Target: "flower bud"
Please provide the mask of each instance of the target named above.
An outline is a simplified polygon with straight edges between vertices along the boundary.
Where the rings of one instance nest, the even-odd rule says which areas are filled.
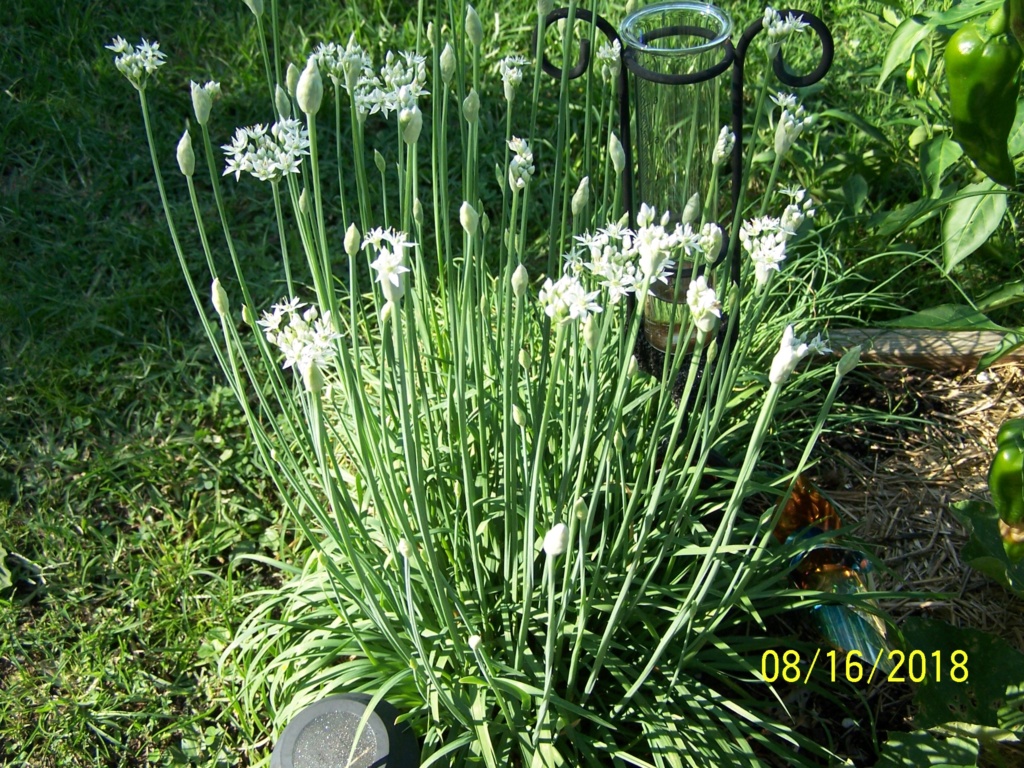
[[[294,63],[289,63],[286,72],[286,87],[288,92],[292,98],[296,97],[297,86],[302,72],[296,67]]]
[[[475,651],[479,648],[482,643],[482,637],[478,634],[474,634],[469,637],[467,642],[471,650]]]
[[[524,370],[528,370],[530,366],[530,359],[526,349],[523,348],[519,351],[517,359],[519,364]]]
[[[355,256],[358,252],[360,247],[360,233],[358,228],[353,221],[347,229],[344,240],[344,248],[347,255],[351,258]]]
[[[625,168],[626,160],[624,149],[620,141],[614,132],[610,134],[608,145],[609,156],[616,174],[621,174]]]
[[[256,323],[255,319],[248,305],[243,304],[242,309],[242,319],[245,324],[250,327],[255,327]]]
[[[557,454],[558,448],[558,441],[553,435],[548,438],[547,446],[548,452],[553,456]]]
[[[484,235],[486,235],[489,229],[490,223],[489,217],[485,210],[481,215],[481,228]]]
[[[684,207],[681,220],[683,224],[690,224],[698,219],[701,203],[699,193],[694,193],[688,200]]]
[[[543,548],[545,553],[548,557],[556,557],[565,553],[568,543],[569,531],[567,526],[563,523],[559,523],[552,527],[547,533],[544,538]]]
[[[472,46],[479,49],[483,39],[483,29],[481,20],[472,5],[467,5],[465,20],[465,28],[466,34]]]
[[[578,498],[574,504],[573,509],[573,514],[581,521],[585,519],[588,509],[587,505],[583,498]]]
[[[245,4],[249,7],[254,16],[258,17],[262,16],[264,9],[264,4],[263,0],[244,0]]]
[[[525,427],[526,423],[526,413],[517,405],[513,404],[512,409],[512,418],[514,423],[521,428]]]
[[[623,435],[621,430],[617,430],[613,435],[613,440],[612,440],[614,449],[618,452],[621,452],[623,447],[624,441]]]
[[[301,214],[308,216],[311,212],[311,208],[307,189],[304,188],[300,193],[299,202],[299,209]]]
[[[845,352],[837,365],[836,375],[840,377],[844,376],[854,369],[859,364],[862,351],[862,345],[856,345]]]
[[[440,68],[442,80],[445,85],[449,85],[454,75],[456,66],[456,59],[454,50],[449,41],[445,46],[440,56]]]
[[[395,304],[388,299],[380,310],[380,320],[382,325],[386,325],[391,318]]]
[[[578,216],[586,206],[589,200],[589,185],[590,181],[589,176],[584,176],[580,181],[578,187],[571,200],[571,210],[574,217]]]
[[[638,362],[636,356],[632,355],[627,366],[627,376],[631,378],[637,374],[638,370]]]
[[[410,555],[411,551],[410,545],[406,539],[401,538],[397,545],[397,549],[399,553],[403,558],[408,559]]]
[[[380,174],[384,174],[386,169],[386,162],[383,156],[379,151],[380,150],[374,149],[374,162],[377,169]]]
[[[296,100],[301,111],[308,115],[314,115],[319,111],[323,97],[323,86],[315,56],[310,56],[296,86]]]
[[[461,225],[464,230],[470,237],[474,236],[477,230],[479,222],[479,216],[473,207],[466,200],[461,204],[459,216]]]
[[[307,365],[301,367],[305,387],[307,392],[318,394],[323,390],[324,384],[324,380],[318,364],[314,361],[310,361]]]
[[[183,134],[177,146],[177,160],[181,173],[190,178],[194,174],[195,161],[195,157],[192,146],[190,135],[187,130]]]
[[[419,198],[414,198],[412,209],[413,220],[418,227],[422,227],[423,223],[423,208]]]
[[[597,349],[600,337],[600,331],[595,320],[593,315],[588,315],[583,324],[582,329],[583,340],[585,345],[591,352]]]
[[[513,293],[516,298],[520,298],[526,293],[529,283],[529,278],[528,273],[524,265],[520,263],[515,270],[511,278]]]
[[[219,317],[224,318],[229,314],[229,303],[227,295],[220,282],[219,278],[215,278],[212,283],[211,288],[212,301],[215,309]]]
[[[537,11],[540,18],[545,18],[552,12],[554,4],[553,5],[553,0],[537,0]]]
[[[463,102],[463,115],[465,120],[471,124],[475,124],[479,115],[480,105],[480,97],[472,87],[469,93]]]
[[[283,119],[288,119],[291,115],[291,103],[286,91],[279,84],[275,86],[275,107],[279,116]]]
[[[205,85],[201,85],[195,82],[190,82],[192,102],[195,115],[198,124],[202,126],[207,125],[211,111],[214,95],[219,93],[220,88],[218,84],[211,81]]]
[[[402,133],[403,139],[407,145],[415,144],[419,138],[423,122],[421,110],[416,106],[412,106],[414,107],[402,109],[399,114],[399,123]]]

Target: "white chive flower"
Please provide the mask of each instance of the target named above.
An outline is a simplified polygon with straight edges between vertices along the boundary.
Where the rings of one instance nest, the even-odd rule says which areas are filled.
[[[377,253],[377,259],[369,265],[377,272],[377,280],[381,285],[381,289],[387,303],[394,305],[398,303],[404,294],[405,286],[404,275],[411,271],[405,264],[405,250],[413,244],[406,240],[406,234],[392,229],[384,230],[377,228],[367,233],[362,247],[372,246]]]
[[[583,321],[592,314],[602,311],[602,307],[595,301],[599,295],[599,291],[587,292],[578,277],[571,275],[564,275],[557,281],[553,282],[550,278],[546,279],[539,293],[538,300],[548,317],[560,324],[575,320]]]
[[[602,79],[614,82],[617,78],[620,72],[621,66],[621,44],[619,40],[608,42],[606,38],[598,48],[597,55],[597,59],[600,63]]]
[[[523,68],[528,61],[522,56],[515,55],[506,57],[499,62],[498,68],[503,84],[504,98],[510,104],[513,102],[516,90],[523,80]]]
[[[482,643],[482,637],[478,634],[474,634],[469,637],[467,641],[469,648],[473,651],[477,651]]]
[[[782,108],[776,127],[774,146],[777,155],[784,155],[793,145],[806,127],[810,126],[814,120],[814,115],[807,115],[803,106],[796,103],[795,97],[787,94],[780,94],[771,98]]]
[[[307,307],[295,297],[280,302],[264,313],[258,323],[262,328],[267,341],[280,349],[284,356],[283,368],[297,368],[304,377],[308,378],[311,365],[315,364],[319,373],[330,366],[334,356],[333,343],[340,336],[334,330],[329,310],[319,317],[317,307]]]
[[[755,267],[755,281],[758,286],[766,285],[772,271],[779,271],[780,265],[786,258],[786,246],[789,235],[782,229],[780,220],[772,217],[760,217],[743,223],[740,232],[741,245],[750,257]]]
[[[809,25],[790,12],[785,18],[768,5],[765,9],[762,21],[763,28],[767,34],[766,50],[770,59],[774,59],[786,39],[794,34],[803,32]]]
[[[687,291],[686,300],[696,327],[702,333],[709,333],[715,330],[721,317],[721,304],[713,288],[708,286],[705,276],[702,275],[690,281]]]
[[[162,66],[166,63],[166,54],[160,51],[158,42],[149,43],[144,37],[138,45],[134,47],[123,38],[117,35],[106,48],[115,53],[115,66],[129,81],[137,90],[144,91],[150,77]]]
[[[514,153],[509,164],[508,176],[510,187],[514,192],[524,189],[531,179],[535,171],[533,154],[526,140],[518,137],[513,137],[508,143],[509,149]]]
[[[269,130],[262,124],[237,128],[231,144],[221,146],[228,158],[223,175],[234,174],[237,182],[244,171],[260,180],[278,182],[289,174],[299,173],[302,156],[309,154],[309,138],[307,129],[297,119],[287,118],[274,123]]]
[[[730,160],[735,144],[735,136],[729,126],[723,126],[720,131],[717,141],[712,154],[712,162],[714,166],[722,165]]]
[[[812,342],[804,342],[802,338],[796,336],[792,325],[788,325],[785,329],[779,350],[773,359],[769,375],[769,381],[773,384],[782,384],[788,379],[801,359],[811,352],[819,354],[827,354],[831,351],[818,334]]]
[[[701,229],[699,235],[699,246],[709,264],[714,262],[718,257],[722,247],[723,236],[721,228],[715,222],[707,222]]]

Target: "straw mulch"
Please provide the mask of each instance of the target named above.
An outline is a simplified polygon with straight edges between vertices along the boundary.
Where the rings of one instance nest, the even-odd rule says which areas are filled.
[[[867,399],[875,407],[887,405],[921,420],[917,423],[866,427],[824,440],[827,462],[818,467],[816,482],[833,502],[845,527],[859,523],[854,533],[890,570],[878,574],[876,585],[905,592],[944,593],[928,600],[916,597],[884,605],[897,621],[911,614],[939,618],[959,627],[972,627],[997,634],[1024,652],[1024,615],[1022,601],[971,568],[959,558],[968,535],[948,509],[951,502],[971,499],[988,500],[987,472],[994,450],[996,433],[1005,419],[1024,416],[1024,364],[999,365],[980,375],[972,372],[951,373],[878,368],[871,371],[869,381],[853,385],[853,395]]]

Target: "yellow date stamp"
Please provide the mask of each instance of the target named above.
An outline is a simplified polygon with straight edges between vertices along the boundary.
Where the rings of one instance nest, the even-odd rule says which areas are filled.
[[[963,650],[954,650],[946,656],[939,650],[927,654],[923,651],[879,650],[874,659],[867,658],[858,650],[843,651],[829,650],[823,653],[819,647],[813,657],[805,657],[794,648],[780,652],[772,649],[763,651],[761,661],[761,677],[766,682],[808,683],[816,666],[820,663],[827,667],[831,682],[844,681],[851,683],[867,682],[920,683],[928,679],[939,682],[945,679],[957,683],[966,683],[968,679],[968,653]]]

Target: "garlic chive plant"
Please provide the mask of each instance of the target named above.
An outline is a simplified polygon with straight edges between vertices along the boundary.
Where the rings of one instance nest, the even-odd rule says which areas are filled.
[[[597,54],[604,75],[585,86],[596,110],[570,115],[571,88],[561,82],[557,142],[544,142],[548,115],[539,108],[540,74],[518,53],[486,68],[484,14],[456,1],[457,19],[419,17],[418,49],[388,53],[377,64],[356,38],[320,44],[299,64],[264,60],[265,74],[287,72],[247,127],[224,126],[214,100],[231,82],[191,85],[195,122],[178,142],[174,194],[190,196],[197,238],[180,240],[160,168],[171,149],[153,130],[147,98],[164,56],[155,43],[112,42],[117,66],[138,91],[167,222],[184,275],[219,361],[248,419],[263,464],[310,548],[304,564],[283,567],[284,585],[266,593],[232,642],[221,672],[236,684],[238,712],[279,729],[303,706],[334,691],[370,691],[404,708],[422,740],[424,765],[728,765],[771,751],[798,765],[831,754],[772,708],[773,692],[756,675],[761,650],[772,646],[762,619],[810,596],[789,592],[782,577],[790,553],[769,545],[778,500],[808,462],[842,376],[856,362],[800,368],[803,357],[828,351],[820,337],[804,342],[797,336],[844,308],[830,281],[832,258],[810,232],[814,204],[805,190],[776,190],[784,156],[811,120],[785,95],[770,146],[777,155],[758,215],[726,232],[706,216],[724,195],[717,176],[682,224],[644,204],[632,228],[621,210],[624,149],[612,128],[610,86],[621,52],[609,46]],[[286,294],[272,297],[254,289],[235,245],[222,185],[269,184]],[[633,353],[643,313],[627,311],[683,261],[701,266],[678,305],[680,337],[659,378],[640,374]],[[744,249],[743,293],[713,263],[730,234]],[[722,165],[735,138],[724,128],[708,164]],[[203,198],[212,198],[222,237],[210,240]],[[263,3],[250,2],[266,57]],[[200,279],[186,256],[200,249],[209,273]],[[339,168],[336,181],[322,170],[332,148]],[[794,444],[779,427],[782,415],[800,439]],[[503,157],[492,175],[483,157]],[[560,256],[546,275],[547,250]]]

